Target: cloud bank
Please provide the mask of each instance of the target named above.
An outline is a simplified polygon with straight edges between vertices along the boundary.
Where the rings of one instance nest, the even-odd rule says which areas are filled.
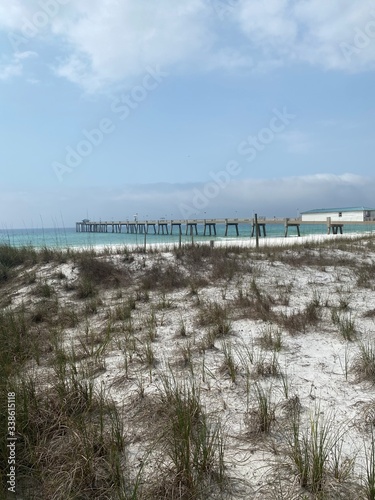
[[[206,188],[209,183],[213,184],[212,178],[208,183],[130,185],[115,189],[83,188],[36,193],[29,191],[0,193],[0,213],[7,214],[6,220],[0,220],[0,227],[31,227],[40,226],[42,220],[44,227],[73,226],[75,222],[88,216],[93,220],[125,220],[138,213],[139,218],[185,218],[186,214],[189,218],[230,217],[252,217],[254,212],[271,217],[276,216],[296,216],[298,211],[327,207],[374,206],[375,179],[349,174],[336,175],[323,173],[317,175],[268,179],[260,179],[233,180],[225,187],[217,189],[215,196],[204,196],[207,192],[212,194],[215,190]],[[191,213],[187,214],[180,208],[184,206],[191,207]]]

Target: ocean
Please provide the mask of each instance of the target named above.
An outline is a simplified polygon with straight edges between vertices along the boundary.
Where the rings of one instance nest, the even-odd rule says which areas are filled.
[[[84,248],[137,245],[143,246],[145,241],[145,235],[140,233],[134,234],[124,232],[120,233],[77,233],[75,228],[26,228],[24,229],[0,229],[0,243],[16,247],[31,246],[35,248]],[[203,227],[198,225],[198,234],[193,236],[195,242],[204,241],[230,239],[234,241],[237,237],[234,227],[229,227],[228,236],[224,236],[225,226],[217,225],[217,236],[203,236]],[[179,242],[178,229],[174,227],[174,234],[154,235],[152,229],[146,236],[146,244],[154,244],[173,245]],[[300,228],[301,236],[316,234],[327,234],[326,224],[308,225],[301,224]],[[370,226],[344,225],[344,234],[353,233],[375,233],[375,223]],[[271,238],[284,236],[284,224],[271,224],[266,226],[267,236]],[[249,224],[239,224],[239,240],[250,238],[251,228]],[[296,230],[292,226],[289,230],[288,238],[296,237]],[[185,235],[183,230],[182,242],[190,242],[193,237]]]

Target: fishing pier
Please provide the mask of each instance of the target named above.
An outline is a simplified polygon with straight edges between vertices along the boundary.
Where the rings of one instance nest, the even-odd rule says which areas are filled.
[[[239,226],[249,226],[251,237],[267,237],[267,231],[266,227],[270,225],[284,225],[284,236],[293,235],[300,236],[300,226],[319,225],[325,225],[327,230],[327,234],[343,234],[345,225],[370,227],[375,225],[375,221],[337,221],[333,220],[329,217],[324,221],[302,221],[301,218],[273,218],[259,217],[255,214],[254,218],[226,218],[204,219],[173,219],[169,220],[165,219],[146,220],[92,221],[88,219],[84,219],[76,223],[76,232],[85,233],[114,233],[137,234],[171,235],[176,234],[212,236],[217,236],[217,226],[224,226],[224,236],[228,235],[229,228],[234,228],[235,236],[240,236],[240,231]]]
[[[239,225],[248,225],[251,229],[251,235],[266,236],[266,225],[284,224],[285,228],[285,236],[287,236],[290,228],[295,228],[299,237],[300,233],[299,227],[301,223],[301,219],[278,218],[268,219],[260,217],[256,218],[228,218],[206,219],[173,219],[169,220],[163,219],[154,220],[112,221],[93,221],[86,219],[76,223],[76,231],[86,233],[119,233],[136,234],[173,235],[175,230],[179,234],[191,235],[216,236],[217,232],[217,226],[221,225],[225,227],[225,236],[227,236],[230,227],[234,228],[236,236],[240,236]]]

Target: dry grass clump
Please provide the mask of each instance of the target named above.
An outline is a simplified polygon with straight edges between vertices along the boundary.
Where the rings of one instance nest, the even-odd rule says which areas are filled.
[[[86,299],[90,298],[91,299],[97,296],[98,292],[98,288],[91,279],[84,276],[79,281],[75,287],[76,291],[76,294],[77,298],[82,299]]]
[[[254,383],[254,394],[253,394],[255,405],[250,408],[245,417],[245,422],[249,436],[259,436],[259,434],[269,434],[272,426],[276,422],[275,412],[276,406],[272,399],[272,387],[265,389],[260,383]]]
[[[24,307],[18,310],[4,309],[0,311],[0,345],[2,346],[0,350],[0,381],[4,382],[11,373],[15,373],[20,365],[26,360],[30,358],[34,340],[30,332],[30,323]]]
[[[276,304],[285,306],[289,306],[290,301],[290,297],[293,289],[293,285],[292,283],[288,283],[280,282],[276,281],[274,285],[275,293],[273,298],[274,298]]]
[[[234,301],[234,306],[240,310],[239,316],[244,318],[256,320],[271,321],[274,315],[272,308],[274,301],[270,294],[263,292],[256,281],[252,279],[250,286],[245,292],[241,287],[238,291],[238,295]]]
[[[35,249],[30,246],[16,247],[6,244],[0,244],[0,260],[1,264],[9,268],[12,268],[24,264],[33,265],[37,260],[37,253]]]
[[[229,341],[222,341],[222,351],[224,356],[224,360],[219,370],[223,373],[227,373],[234,384],[237,378],[238,368],[235,358],[233,354],[232,345]]]
[[[206,301],[200,305],[197,317],[197,325],[199,326],[206,327],[208,331],[202,342],[201,346],[203,350],[215,347],[215,341],[219,338],[227,336],[232,333],[232,324],[227,307],[216,302]]]
[[[80,275],[80,281],[77,287],[79,298],[91,297],[95,295],[95,290],[97,286],[106,287],[116,287],[122,284],[129,284],[130,276],[126,267],[119,267],[115,265],[113,261],[109,260],[105,257],[100,257],[93,252],[87,251],[79,254],[75,256]]]
[[[192,369],[192,361],[194,349],[194,347],[191,341],[187,340],[184,344],[179,347],[178,352],[178,357],[175,364],[182,367],[183,368],[188,368]]]
[[[186,269],[189,274],[194,276],[195,281],[203,281],[213,283],[220,281],[230,282],[234,278],[242,272],[251,273],[252,268],[247,257],[250,251],[247,249],[241,249],[237,247],[215,247],[213,248],[208,245],[200,244],[190,246],[186,246],[180,249],[175,249],[175,254],[177,259]]]
[[[199,303],[199,291],[204,288],[208,286],[209,286],[210,282],[204,276],[196,275],[194,274],[193,276],[189,277],[188,288],[189,286],[189,296],[197,298],[197,299]]]
[[[358,332],[357,331],[356,325],[354,320],[350,314],[348,315],[340,313],[337,309],[331,309],[331,318],[334,325],[337,326],[340,333],[345,340],[350,341],[354,341],[357,337]]]
[[[59,308],[58,299],[55,297],[50,299],[48,298],[44,298],[37,302],[29,308],[29,312],[28,313],[32,322],[35,323],[41,323],[46,322],[50,325],[55,324],[58,319],[57,315]]]
[[[365,263],[358,266],[356,270],[357,280],[357,286],[364,288],[368,288],[374,291],[375,285],[375,263]]]
[[[95,307],[88,302],[83,309],[79,307],[74,303],[70,301],[62,301],[55,291],[50,296],[44,297],[42,296],[39,300],[24,304],[23,307],[26,312],[26,316],[28,321],[32,326],[37,327],[45,332],[45,334],[48,338],[48,329],[55,328],[59,330],[65,328],[75,328],[85,315],[92,313],[90,307]]]
[[[37,251],[38,262],[47,263],[51,262],[64,263],[68,261],[73,255],[73,254],[69,249],[65,250],[47,247],[48,246],[44,246]]]
[[[260,334],[258,338],[258,341],[262,348],[267,349],[278,352],[281,350],[283,344],[282,339],[282,333],[279,327],[270,323],[266,323],[260,330]]]
[[[83,309],[86,317],[92,315],[98,314],[100,308],[104,303],[100,297],[95,296],[86,302]],[[74,310],[68,311],[66,315],[62,316],[68,321],[68,325],[70,323],[72,328],[78,324],[78,316]],[[66,321],[63,322],[66,324]]]
[[[161,405],[163,412],[164,431],[161,439],[164,452],[167,460],[163,460],[162,476],[159,480],[159,487],[153,491],[153,498],[167,498],[173,500],[204,499],[213,497],[218,498],[225,485],[224,438],[220,423],[211,419],[205,412],[200,400],[200,391],[194,382],[177,383],[173,377],[169,378],[166,376],[162,378]]]
[[[48,390],[41,390],[33,379],[21,379],[16,388],[17,394],[17,426],[19,437],[17,454],[18,466],[18,491],[24,498],[47,498],[55,500],[70,498],[136,498],[131,496],[136,490],[136,479],[132,482],[126,469],[126,445],[122,421],[119,413],[114,404],[105,397],[104,393],[95,393],[92,382],[80,381],[73,371],[62,370],[61,375]]]
[[[6,282],[15,276],[14,269],[15,268],[22,265],[26,267],[30,267],[36,263],[37,259],[37,252],[31,247],[22,247],[18,248],[7,244],[0,244],[0,285]]]
[[[45,281],[40,281],[34,288],[33,293],[38,297],[47,298],[51,298],[55,293],[55,289],[49,284]]]
[[[228,308],[225,304],[221,304],[215,301],[205,301],[200,304],[198,312],[197,319],[199,326],[208,326],[224,324],[229,318],[229,312]]]
[[[278,249],[276,247],[270,251],[273,259],[284,263],[292,267],[299,267],[303,266],[307,267],[315,267],[323,269],[327,267],[344,267],[353,268],[357,265],[350,257],[350,255],[342,254],[338,256],[329,251],[333,243],[329,242],[325,246],[321,242],[320,244],[312,243],[304,245],[304,248],[294,249],[294,248],[286,250],[282,247]]]
[[[314,298],[301,310],[295,311],[289,314],[281,313],[275,316],[274,321],[280,324],[284,328],[292,334],[305,333],[308,327],[312,325],[316,325],[321,319],[320,306],[319,302]]]
[[[130,319],[133,311],[136,309],[136,303],[135,299],[131,296],[121,303],[115,306],[112,316],[114,321],[125,321]]]
[[[260,351],[257,356],[254,360],[254,367],[253,374],[256,378],[263,377],[279,377],[281,374],[278,358],[277,351],[273,351],[271,356],[266,356],[264,352]]]
[[[374,430],[371,426],[370,441],[370,445],[365,447],[366,467],[366,474],[364,479],[363,490],[364,498],[367,500],[373,500],[375,497],[375,439]]]
[[[212,253],[216,250],[207,245],[196,244],[194,245],[187,245],[180,248],[174,247],[174,253],[177,259],[182,261],[189,267],[201,266],[202,263],[212,257]]]
[[[299,410],[292,414],[290,428],[286,435],[287,451],[300,485],[305,491],[313,494],[313,498],[339,498],[348,493],[352,493],[351,475],[354,461],[354,457],[345,457],[342,451],[344,431],[334,427],[335,417],[331,415],[323,417],[318,407],[310,417],[307,427],[302,427]]]
[[[29,246],[15,247],[9,244],[0,244],[0,285],[5,283],[18,275],[14,270],[18,267],[25,269],[27,269],[33,266],[37,263],[45,263],[53,261],[61,263],[66,261],[69,257],[69,252],[65,252],[60,250],[44,247],[38,250],[33,247]]]
[[[370,309],[366,311],[363,315],[363,317],[368,318],[374,318],[375,316],[375,308],[371,309]]]
[[[183,271],[175,264],[170,264],[162,262],[155,262],[151,268],[144,270],[143,275],[141,276],[139,285],[142,291],[149,291],[158,290],[162,292],[169,291],[187,286],[187,279]]]
[[[211,261],[210,260],[211,265],[210,280],[213,281],[222,280],[229,281],[233,279],[243,268],[243,264],[237,256],[231,252],[225,251],[219,251],[212,254]]]
[[[362,342],[358,344],[359,351],[353,362],[351,369],[356,375],[358,381],[363,381],[367,380],[375,384],[375,341],[369,341],[367,342]]]

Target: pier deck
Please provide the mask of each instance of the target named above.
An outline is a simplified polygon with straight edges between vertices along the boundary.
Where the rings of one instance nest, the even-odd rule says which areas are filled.
[[[198,227],[202,228],[201,235],[206,236],[208,231],[208,236],[217,235],[217,226],[221,225],[225,227],[225,236],[227,236],[229,227],[234,227],[236,235],[240,237],[239,225],[249,225],[252,238],[256,231],[256,224],[254,218],[219,218],[217,219],[176,219],[168,220],[162,219],[158,220],[130,221],[92,221],[85,219],[76,223],[76,232],[105,233],[111,232],[114,233],[148,234],[151,227],[153,234],[166,235],[173,234],[173,228],[177,226],[179,234],[183,232],[182,227],[184,226],[186,235],[192,234],[199,235]],[[328,233],[338,234],[343,234],[343,229],[346,225],[365,226],[375,226],[375,221],[330,221],[325,222],[319,221],[303,221],[299,218],[275,218],[267,219],[258,217],[258,237],[263,231],[263,236],[266,237],[266,225],[279,225],[283,224],[285,228],[284,237],[288,236],[288,229],[292,227],[296,229],[298,237],[300,234],[300,225],[326,225]]]

